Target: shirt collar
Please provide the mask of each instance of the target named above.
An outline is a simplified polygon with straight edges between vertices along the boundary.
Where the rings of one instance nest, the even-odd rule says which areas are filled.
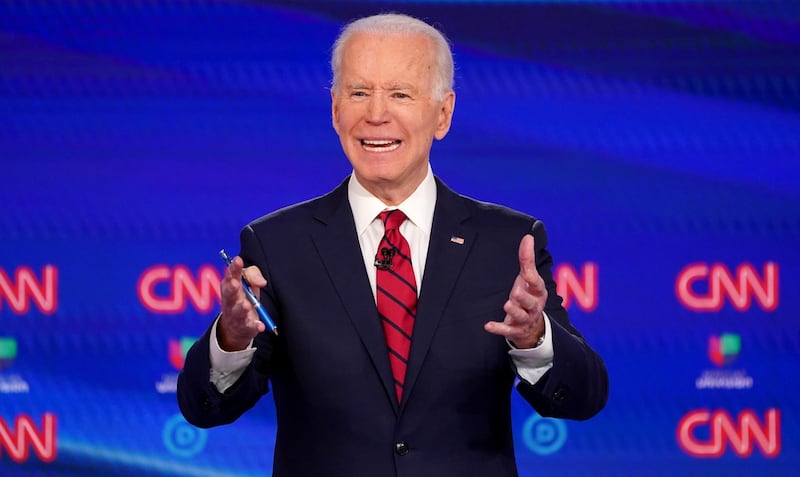
[[[428,171],[426,176],[414,192],[405,200],[395,207],[388,206],[364,188],[356,179],[355,174],[351,174],[348,184],[348,196],[358,236],[362,235],[367,228],[382,210],[395,208],[401,210],[408,218],[412,222],[426,234],[430,235],[437,194],[436,185],[430,164],[428,164]]]

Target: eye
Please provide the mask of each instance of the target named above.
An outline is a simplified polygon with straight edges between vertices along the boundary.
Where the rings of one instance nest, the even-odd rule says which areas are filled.
[[[392,95],[393,98],[400,99],[410,99],[410,97],[408,94],[401,92],[394,92]]]
[[[362,98],[367,96],[366,92],[362,91],[354,91],[351,93],[351,97],[356,98]]]

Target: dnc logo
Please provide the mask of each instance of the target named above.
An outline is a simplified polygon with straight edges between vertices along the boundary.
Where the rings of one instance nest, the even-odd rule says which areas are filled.
[[[522,434],[523,440],[527,448],[534,453],[540,455],[549,455],[561,450],[567,439],[567,428],[565,422],[559,419],[545,418],[533,413],[525,422],[522,429]]]

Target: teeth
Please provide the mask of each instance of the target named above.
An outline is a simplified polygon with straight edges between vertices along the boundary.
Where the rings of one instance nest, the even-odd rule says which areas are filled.
[[[400,146],[401,141],[397,140],[361,140],[362,146],[366,149],[372,152],[387,152],[392,151],[396,149]]]

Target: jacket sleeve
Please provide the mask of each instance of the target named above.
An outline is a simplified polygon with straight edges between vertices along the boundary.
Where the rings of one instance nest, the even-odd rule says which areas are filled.
[[[553,366],[534,386],[522,379],[517,386],[518,392],[542,416],[549,417],[584,420],[596,415],[606,404],[608,396],[608,374],[603,360],[587,343],[581,334],[570,323],[567,312],[562,305],[562,298],[556,293],[556,285],[552,273],[553,259],[546,249],[547,238],[543,223],[537,220],[532,227],[531,233],[534,237],[537,270],[545,282],[548,292],[548,299],[544,309],[550,318],[554,353]]]

